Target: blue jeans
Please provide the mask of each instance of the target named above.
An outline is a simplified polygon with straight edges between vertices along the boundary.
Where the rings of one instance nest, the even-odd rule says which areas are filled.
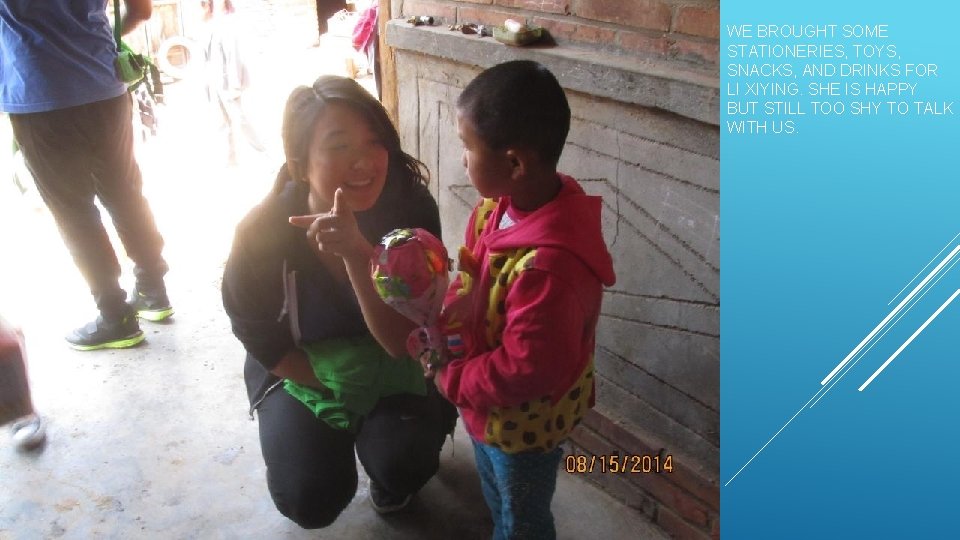
[[[536,453],[532,452],[509,454],[491,446],[473,441],[476,464],[480,478],[483,495],[491,511],[494,524],[493,540],[538,539],[553,539],[557,537],[550,507],[556,485],[557,473],[562,451],[559,447],[547,453]]]

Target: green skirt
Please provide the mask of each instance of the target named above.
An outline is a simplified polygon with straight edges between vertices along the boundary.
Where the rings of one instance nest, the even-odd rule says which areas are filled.
[[[371,411],[381,397],[404,393],[426,395],[426,387],[422,369],[418,362],[408,357],[397,359],[390,356],[370,334],[361,337],[332,339],[302,347],[310,360],[314,373],[324,387],[315,389],[286,379],[284,385],[286,391],[307,406],[319,418],[334,428],[355,431],[359,426],[359,420]]]

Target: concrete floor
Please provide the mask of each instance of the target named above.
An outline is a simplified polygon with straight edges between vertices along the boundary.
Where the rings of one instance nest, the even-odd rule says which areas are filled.
[[[243,351],[232,335],[220,302],[219,281],[235,223],[270,187],[278,160],[279,141],[265,134],[270,153],[243,155],[240,167],[226,168],[218,161],[217,133],[203,127],[194,91],[187,82],[170,87],[171,103],[163,113],[161,134],[139,148],[147,194],[167,243],[165,253],[172,268],[167,281],[177,314],[166,324],[142,323],[149,339],[137,349],[81,353],[69,349],[61,337],[72,327],[94,316],[84,283],[72,263],[47,212],[11,191],[5,163],[0,162],[0,232],[3,242],[0,263],[0,311],[23,327],[27,339],[35,405],[48,423],[48,443],[41,453],[17,454],[8,438],[0,435],[0,540],[46,538],[247,538],[470,539],[489,538],[491,526],[473,466],[472,450],[462,428],[442,452],[441,469],[403,514],[379,517],[367,504],[368,479],[362,474],[356,497],[337,522],[327,529],[307,532],[278,514],[266,490],[255,422],[247,416],[241,369]],[[666,535],[642,516],[584,481],[561,471],[554,506],[560,538],[663,539]],[[266,91],[260,96],[280,105],[258,109],[258,117],[277,117],[289,85],[274,93]],[[266,120],[264,133],[278,133],[276,124]]]

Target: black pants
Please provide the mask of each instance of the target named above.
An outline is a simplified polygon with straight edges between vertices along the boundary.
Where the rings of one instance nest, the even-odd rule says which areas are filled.
[[[167,266],[161,255],[163,240],[156,227],[152,213],[142,193],[142,176],[134,157],[130,96],[125,94],[116,98],[49,112],[9,115],[14,133],[42,198],[48,207],[77,266],[87,282],[99,310],[105,318],[115,319],[126,314],[125,294],[119,285],[120,267],[95,203],[96,196],[110,215],[124,248],[134,262],[138,287],[149,292],[162,287]]]
[[[351,501],[356,491],[358,480],[354,450],[371,480],[390,493],[403,496],[417,491],[438,471],[439,453],[445,437],[452,429],[456,416],[456,410],[433,390],[427,397],[404,394],[383,398],[363,421],[357,434],[332,428],[280,387],[267,395],[257,408],[262,453],[266,464],[268,489],[279,511],[302,527],[310,529],[324,527],[332,523]]]

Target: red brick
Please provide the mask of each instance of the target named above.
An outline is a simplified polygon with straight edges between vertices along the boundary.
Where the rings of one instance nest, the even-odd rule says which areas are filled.
[[[577,25],[577,29],[574,35],[574,39],[581,41],[595,43],[602,45],[609,45],[613,43],[615,39],[615,33],[613,30],[596,26],[583,24]]]
[[[568,21],[542,17],[535,17],[531,20],[531,24],[542,27],[548,31],[553,38],[564,40],[573,40],[578,28],[576,24]]]
[[[647,474],[631,475],[631,479],[639,482],[642,487],[662,504],[668,507],[686,520],[705,529],[709,526],[710,512],[706,505],[671,482],[670,474],[665,473]]]
[[[561,468],[560,474],[570,474],[596,485],[626,506],[642,513],[652,520],[659,504],[656,500],[618,475],[602,473],[595,469],[593,473],[586,473],[566,472],[564,468]],[[574,450],[574,455],[599,455],[597,448],[577,447]]]
[[[657,512],[656,523],[676,540],[710,540],[709,534],[705,531],[699,529],[688,523],[672,512],[664,507],[660,507]]]
[[[599,435],[593,430],[582,424],[575,428],[571,434],[570,439],[578,445],[582,447],[592,455],[606,455],[621,450],[616,447],[608,440]]]
[[[708,505],[674,483],[673,473],[629,473],[623,474],[598,471],[598,466],[594,466],[594,474],[603,477],[611,476],[622,479],[634,485],[634,489],[647,493],[661,504],[665,505],[688,521],[705,529],[708,528],[712,512]],[[575,441],[580,444],[591,456],[615,454],[625,455],[609,441],[598,435],[592,430],[582,425],[577,428]]]
[[[657,454],[665,445],[658,441],[641,439],[638,435],[629,432],[621,426],[607,418],[592,408],[586,414],[583,421],[582,427],[592,430],[611,443],[613,447],[625,452],[636,454]],[[679,455],[673,457],[674,472],[670,474],[671,481],[700,500],[705,502],[708,508],[715,512],[719,512],[720,504],[719,486],[696,472],[695,468],[690,467]],[[576,439],[578,433],[574,432],[570,438]],[[668,447],[666,453],[671,453]]]
[[[635,452],[646,453],[652,453],[658,451],[661,445],[654,441],[646,441],[637,435],[629,432],[617,423],[611,420],[595,409],[589,409],[583,420],[584,425],[594,429],[604,437],[625,448],[629,448]]]
[[[669,56],[684,60],[715,65],[719,64],[719,42],[715,41],[700,41],[692,39],[671,39],[669,45]]]
[[[679,8],[673,22],[673,32],[715,39],[719,39],[719,30],[720,18],[719,7],[704,7],[686,6]]]
[[[506,7],[517,8],[549,13],[562,14],[570,14],[570,0],[495,0],[494,4]]]
[[[672,21],[672,10],[668,4],[658,0],[634,0],[630,1],[616,0],[574,0],[573,13],[580,17],[638,28],[665,31],[669,31]]]
[[[506,19],[512,18],[522,23],[526,22],[523,17],[511,12],[487,8],[460,7],[458,11],[458,23],[464,23],[473,22],[488,25],[502,25]]]
[[[549,31],[550,35],[557,39],[587,43],[605,45],[613,43],[616,34],[613,30],[592,24],[577,24],[571,21],[558,18],[546,17],[534,17],[531,21],[533,25],[541,26]]]
[[[669,48],[669,42],[664,35],[651,35],[650,33],[634,32],[624,30],[617,32],[616,44],[625,51],[637,53],[644,55],[664,56],[668,54]]]
[[[716,516],[713,520],[711,526],[710,534],[711,540],[719,540],[720,536],[720,517]]]
[[[453,24],[456,20],[456,7],[447,3],[438,2],[426,0],[404,0],[402,8],[402,13],[403,17],[417,16],[422,15],[428,15],[441,18],[444,23]]]

